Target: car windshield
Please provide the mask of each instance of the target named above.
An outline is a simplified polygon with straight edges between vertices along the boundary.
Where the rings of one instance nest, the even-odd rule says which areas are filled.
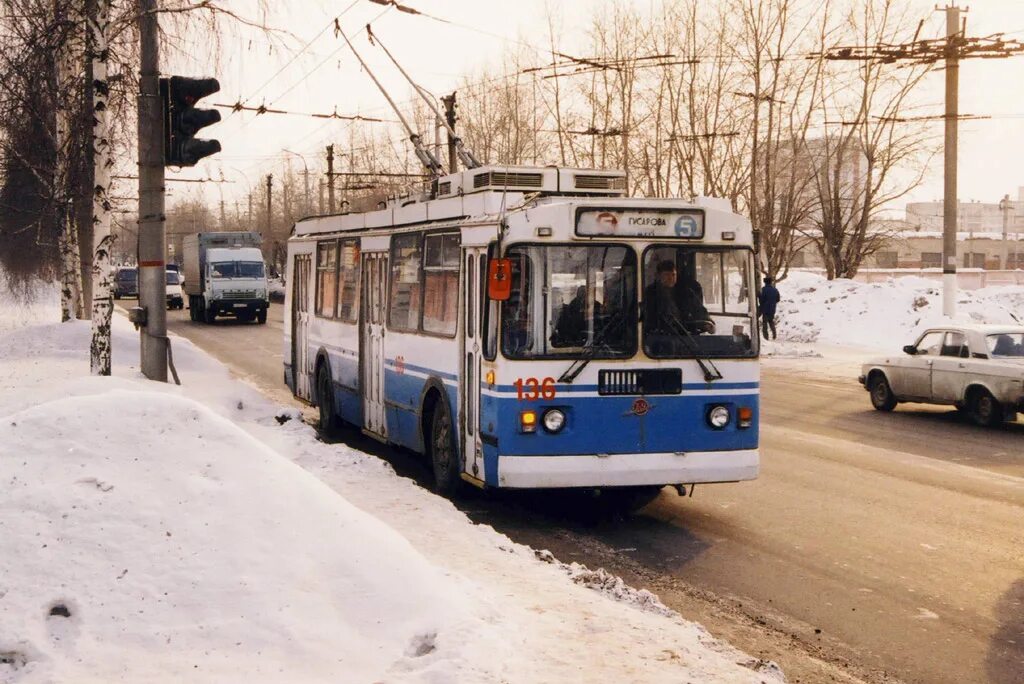
[[[1024,333],[1002,333],[998,334],[987,335],[986,339],[989,355],[993,357],[1016,358],[1024,358]]]
[[[261,262],[237,261],[230,262],[217,262],[211,264],[211,269],[212,277],[216,279],[223,278],[260,278],[264,277],[264,264]]]
[[[643,296],[642,300],[643,346],[645,353],[653,358],[753,356],[757,351],[752,290],[753,263],[751,250],[743,248],[711,248],[688,246],[658,246],[646,249],[643,261]]]
[[[637,341],[636,308],[636,253],[625,245],[578,245],[514,246],[505,254],[512,262],[511,297],[502,305],[502,351],[508,358],[577,357],[584,355],[602,359],[635,355]]]
[[[176,285],[180,284],[180,277],[178,273],[173,271],[166,271],[166,285]]]
[[[137,275],[137,271],[134,269],[123,269],[118,272],[117,277],[118,281],[130,282],[136,280]]]

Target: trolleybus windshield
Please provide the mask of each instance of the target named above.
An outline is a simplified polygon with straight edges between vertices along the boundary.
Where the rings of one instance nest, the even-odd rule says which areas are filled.
[[[637,259],[633,249],[622,245],[606,244],[582,245],[518,245],[509,249],[506,255],[512,263],[512,295],[502,306],[502,350],[507,358],[572,358],[584,353],[595,358],[629,357],[635,354],[637,346],[636,297]]]
[[[719,248],[688,246],[654,246],[646,249],[643,256],[643,277],[642,320],[644,353],[653,358],[722,357],[751,356],[756,353],[756,330],[752,297],[752,253],[746,248]]]

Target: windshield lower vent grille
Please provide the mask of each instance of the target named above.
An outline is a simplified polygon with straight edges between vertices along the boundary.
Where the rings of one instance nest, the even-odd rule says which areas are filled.
[[[682,375],[680,369],[641,369],[639,370],[600,370],[598,390],[600,395],[653,395],[680,394],[682,390]]]
[[[597,190],[625,190],[625,178],[618,176],[590,175],[586,174],[575,174],[574,179],[576,189]]]
[[[539,173],[517,173],[495,172],[491,171],[475,175],[473,181],[475,189],[491,186],[504,187],[518,187],[541,188],[543,183],[543,176]]]

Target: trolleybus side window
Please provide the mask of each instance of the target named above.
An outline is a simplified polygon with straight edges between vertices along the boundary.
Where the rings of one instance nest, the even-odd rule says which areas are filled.
[[[331,318],[335,317],[335,310],[337,295],[337,248],[338,244],[336,240],[318,242],[317,249],[316,294],[314,311],[317,316]]]
[[[458,299],[460,242],[458,233],[449,234],[428,234],[424,238],[423,295],[424,299],[422,328],[425,332],[451,336],[455,334],[458,318]]]
[[[392,270],[389,303],[389,328],[395,330],[418,331],[420,322],[421,289],[421,254],[422,234],[393,235],[391,242],[391,266]]]
[[[339,258],[339,306],[338,317],[343,321],[352,323],[356,322],[359,309],[360,249],[358,240],[345,240],[340,243]]]
[[[512,262],[512,293],[502,310],[502,346],[504,354],[511,358],[563,357],[587,353],[599,358],[630,356],[636,352],[636,254],[631,248],[621,245],[537,245],[512,247],[506,255]]]

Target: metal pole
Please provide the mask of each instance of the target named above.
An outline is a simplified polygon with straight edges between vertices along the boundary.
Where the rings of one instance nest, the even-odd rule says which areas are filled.
[[[264,237],[269,240],[271,234],[272,218],[272,174],[268,174],[266,182],[267,184],[267,210],[266,229]]]
[[[139,0],[139,24],[141,48],[140,94],[138,101],[138,149],[139,167],[138,256],[139,304],[145,312],[146,322],[140,329],[142,373],[149,379],[162,382],[167,382],[166,297],[165,255],[166,245],[164,206],[164,174],[162,105],[159,93],[158,0]]]
[[[328,201],[329,213],[333,214],[335,210],[334,165],[333,167],[334,157],[334,145],[332,144],[326,146],[328,171],[327,172],[328,194]]]
[[[1008,270],[1009,253],[1008,236],[1008,214],[1010,207],[1009,195],[1006,194],[999,204],[1002,215],[1002,241],[1003,245],[1002,254],[1002,269]]]
[[[445,108],[446,116],[446,121],[450,130],[454,132],[457,119],[455,111],[456,107],[456,92],[453,91],[450,95],[441,97],[441,100]],[[449,173],[455,173],[458,169],[458,157],[455,137],[450,131],[448,135],[449,169]]]
[[[957,191],[958,97],[958,79],[959,61],[957,56],[958,46],[957,38],[960,31],[960,9],[954,5],[945,7],[947,28],[945,83],[944,194],[943,255],[943,314],[951,317],[956,315],[957,262],[956,241],[958,204]]]

